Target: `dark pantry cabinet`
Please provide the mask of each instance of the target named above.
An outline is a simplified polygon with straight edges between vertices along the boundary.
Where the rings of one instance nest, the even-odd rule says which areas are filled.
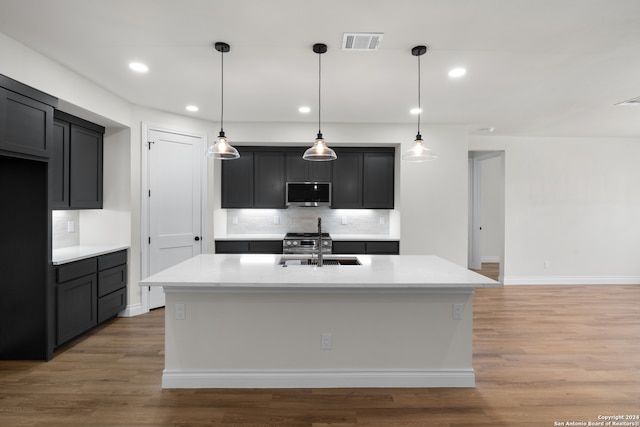
[[[56,110],[53,126],[53,153],[52,157],[53,171],[53,209],[102,209],[103,175],[103,143],[104,127]]]
[[[49,160],[52,143],[51,125],[53,118],[53,109],[57,107],[57,99],[4,76],[0,75],[0,199],[7,205],[0,212],[0,257],[2,264],[0,275],[0,359],[51,359],[53,352],[53,295],[49,280],[48,267],[51,257],[51,216],[49,198]]]

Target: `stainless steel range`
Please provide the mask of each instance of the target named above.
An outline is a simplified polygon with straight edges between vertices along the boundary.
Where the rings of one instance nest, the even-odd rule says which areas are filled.
[[[284,238],[283,243],[283,254],[318,254],[318,233],[287,233]],[[329,233],[322,233],[322,254],[332,254],[332,240]]]

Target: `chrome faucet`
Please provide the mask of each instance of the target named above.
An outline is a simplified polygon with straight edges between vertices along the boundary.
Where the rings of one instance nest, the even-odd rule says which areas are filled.
[[[317,243],[318,255],[318,259],[317,266],[319,267],[323,267],[323,263],[322,238],[322,234],[321,219],[322,218],[318,217],[318,236]]]

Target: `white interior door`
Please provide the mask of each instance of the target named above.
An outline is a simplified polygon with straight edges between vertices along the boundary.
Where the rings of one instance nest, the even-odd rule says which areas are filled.
[[[148,133],[148,169],[149,225],[148,256],[149,276],[201,253],[202,235],[202,220],[201,216],[202,196],[201,192],[203,153],[203,137],[150,129]],[[161,288],[151,287],[149,293],[149,309],[165,306],[164,294]]]

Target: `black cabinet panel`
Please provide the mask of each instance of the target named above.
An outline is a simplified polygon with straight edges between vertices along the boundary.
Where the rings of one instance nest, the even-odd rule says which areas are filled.
[[[87,276],[58,285],[57,290],[57,344],[59,345],[73,338],[91,328],[97,324],[97,274],[92,274]]]
[[[366,254],[374,254],[395,255],[399,255],[399,241],[366,241]]]
[[[102,297],[110,293],[123,288],[126,286],[127,280],[126,282],[127,269],[126,265],[121,265],[99,272],[98,275],[98,298]]]
[[[363,164],[363,157],[361,152],[345,152],[339,151],[337,160],[334,160],[333,170],[332,201],[332,208],[343,209],[347,209],[362,208]]]
[[[254,201],[254,169],[253,152],[240,151],[240,158],[233,160],[222,160],[222,175],[221,179],[222,185],[222,193],[221,208],[249,208],[253,207]]]
[[[320,162],[308,161],[303,159],[304,150],[290,150],[286,152],[286,167],[287,171],[286,178],[287,182],[331,182],[332,178],[332,162],[328,161],[324,162]]]
[[[53,127],[53,153],[52,157],[53,175],[53,209],[102,209],[103,193],[103,140],[104,128],[100,126],[56,110],[55,114],[56,118]]]
[[[70,206],[76,208],[97,209],[102,208],[103,174],[103,135],[98,132],[75,125],[71,123],[70,142],[70,202]]]
[[[277,254],[282,254],[283,250],[282,244],[282,240],[277,240],[273,241],[249,241],[249,252],[252,253]]]
[[[127,260],[127,253],[125,249],[121,251],[115,252],[99,256],[98,259],[98,269],[103,270],[111,268],[120,265],[126,264]]]
[[[363,154],[363,208],[372,209],[393,209],[394,205],[394,153],[382,152],[367,152]]]
[[[47,159],[52,155],[52,135],[53,107],[42,103],[23,95],[4,89],[0,87],[0,151],[4,151],[21,154],[31,157]]]
[[[59,208],[65,208],[69,206],[69,163],[70,155],[69,151],[70,147],[70,127],[69,123],[63,122],[56,120],[53,124],[53,151],[51,159],[51,164],[53,177],[52,179],[53,195],[52,206],[54,209]]]
[[[215,241],[215,253],[225,253],[229,254],[236,253],[249,253],[249,241],[232,241]]]
[[[284,152],[254,152],[254,208],[285,208],[285,169]]]
[[[334,254],[350,254],[393,255],[399,255],[399,241],[333,241],[332,250]]]
[[[123,288],[103,297],[98,300],[98,323],[102,322],[116,316],[118,313],[126,308],[126,288]]]
[[[333,241],[332,248],[332,252],[335,254],[365,254],[366,251],[365,246],[365,242],[361,241]]]

